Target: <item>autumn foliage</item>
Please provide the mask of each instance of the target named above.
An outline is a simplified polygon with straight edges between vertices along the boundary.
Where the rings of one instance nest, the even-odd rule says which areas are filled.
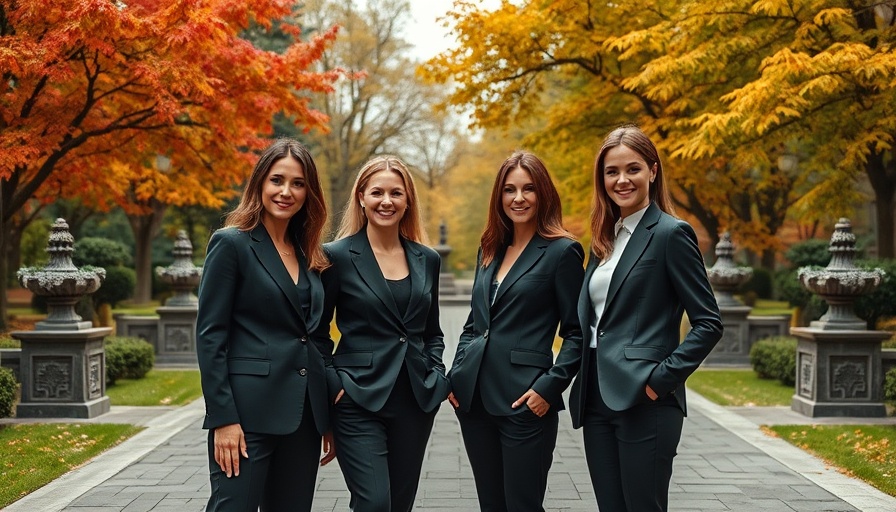
[[[90,205],[118,205],[136,214],[149,197],[170,204],[200,204],[215,207],[248,172],[253,156],[247,151],[264,146],[274,112],[288,111],[304,129],[325,125],[325,116],[309,107],[309,94],[327,92],[338,75],[337,71],[309,71],[335,33],[334,27],[303,43],[295,27],[285,27],[297,40],[282,54],[263,51],[239,36],[251,24],[270,27],[274,20],[290,14],[293,2],[286,0],[245,1],[229,0],[57,0],[3,0],[0,11],[0,177],[4,178],[2,219],[4,223],[33,196],[51,199],[60,195],[77,195]],[[170,156],[172,174],[159,172],[155,154]]]

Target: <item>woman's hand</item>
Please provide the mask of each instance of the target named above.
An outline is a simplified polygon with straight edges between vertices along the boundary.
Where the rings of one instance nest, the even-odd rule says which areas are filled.
[[[511,405],[514,409],[525,403],[531,411],[540,417],[544,416],[548,411],[551,405],[546,401],[536,392],[531,388]]]
[[[232,476],[239,476],[240,456],[248,458],[246,442],[241,426],[237,423],[215,428],[214,433],[215,460],[229,479]]]
[[[456,409],[459,407],[459,402],[454,395],[453,392],[449,392],[447,399],[452,406]]]
[[[332,431],[327,431],[322,438],[322,450],[324,454],[320,461],[320,466],[324,466],[336,458],[336,451]]]

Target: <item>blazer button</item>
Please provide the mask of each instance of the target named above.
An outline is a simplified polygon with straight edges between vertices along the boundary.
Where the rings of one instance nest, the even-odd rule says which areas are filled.
[[[306,376],[307,372],[307,370],[303,368],[299,370],[299,375],[302,376]]]
[[[304,344],[308,343],[307,342],[307,336],[303,336],[300,341]]]
[[[488,339],[489,335],[489,329],[486,329],[484,333],[483,332],[483,337],[484,339]]]
[[[399,340],[401,343],[405,343],[407,340],[408,339],[404,336],[403,336],[399,338]]]
[[[598,335],[600,336],[598,337],[604,337],[605,334],[603,330],[599,331]]]

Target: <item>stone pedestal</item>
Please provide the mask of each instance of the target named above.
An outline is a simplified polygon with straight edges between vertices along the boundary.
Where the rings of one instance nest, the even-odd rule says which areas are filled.
[[[158,316],[158,338],[155,348],[156,358],[154,362],[158,365],[173,365],[198,366],[196,350],[196,329],[198,306],[179,307],[164,306],[156,309]]]
[[[707,366],[750,366],[749,353],[751,345],[749,335],[749,327],[748,316],[752,309],[748,306],[720,306],[721,317],[724,329],[722,337],[705,360],[703,364]]]
[[[747,317],[749,324],[749,338],[750,348],[757,341],[762,339],[788,335],[791,322],[791,315],[779,315],[757,316],[751,315]]]
[[[20,418],[93,418],[110,411],[110,400],[105,394],[105,360],[103,340],[113,329],[106,327],[74,330],[51,330],[17,331],[11,333],[12,337],[22,342],[20,369],[22,383],[22,396],[15,415]]]
[[[883,401],[883,376],[881,362],[881,342],[889,338],[891,333],[880,331],[870,331],[834,330],[815,327],[797,327],[790,330],[790,334],[798,338],[796,361],[796,387],[791,406],[792,410],[810,417],[886,417],[886,411]]]
[[[141,338],[151,344],[154,348],[158,346],[159,316],[137,315],[113,314],[117,336]]]

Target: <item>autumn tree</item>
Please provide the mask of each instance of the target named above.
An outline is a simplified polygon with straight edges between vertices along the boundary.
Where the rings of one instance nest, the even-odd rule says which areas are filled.
[[[546,151],[569,155],[559,172],[574,203],[583,207],[573,214],[579,221],[586,216],[590,181],[584,186],[581,173],[588,173],[602,136],[622,122],[636,121],[654,138],[667,158],[666,170],[674,186],[674,201],[702,225],[714,246],[722,229],[732,230],[740,245],[762,252],[765,265],[773,266],[775,250],[781,247],[776,235],[788,212],[805,195],[811,195],[820,180],[807,178],[815,172],[826,172],[801,163],[799,170],[782,171],[776,162],[788,146],[781,140],[757,142],[748,147],[719,146],[713,154],[685,155],[677,151],[693,131],[689,123],[722,103],[722,97],[752,77],[759,62],[744,48],[726,66],[689,67],[673,77],[684,92],[676,95],[663,88],[663,82],[650,82],[657,87],[652,92],[636,81],[647,68],[675,49],[689,48],[690,40],[674,28],[675,21],[697,1],[691,0],[663,1],[645,0],[617,3],[599,3],[583,0],[516,3],[504,1],[495,11],[482,10],[471,2],[458,2],[448,17],[460,44],[427,63],[426,75],[437,82],[459,84],[450,99],[454,104],[473,109],[477,124],[484,127],[501,126],[534,116],[544,119],[543,127],[533,132],[525,142]],[[719,32],[719,26],[704,27],[707,38]],[[657,34],[657,27],[668,29]]]
[[[57,194],[80,197],[84,202],[101,207],[119,206],[133,216],[152,216],[156,202],[169,205],[197,204],[217,207],[248,174],[254,160],[253,151],[265,146],[274,112],[285,111],[304,129],[325,125],[327,116],[309,106],[309,94],[327,93],[340,74],[330,69],[312,69],[335,34],[336,28],[321,29],[314,38],[303,42],[296,27],[283,27],[295,40],[281,54],[259,49],[238,35],[253,23],[266,28],[291,11],[291,0],[244,2],[233,0],[135,0],[124,3],[105,0],[61,0],[49,3],[36,0],[1,1],[0,8],[0,185],[0,232],[6,245],[11,221],[33,197],[45,201]],[[147,300],[150,265],[147,251],[137,250],[137,267],[143,286],[136,300]],[[157,165],[159,154],[171,159],[167,170]],[[5,294],[0,294],[0,322],[5,316]],[[7,274],[5,260],[0,265],[0,278]]]
[[[305,14],[302,21],[309,29],[339,24],[340,34],[335,43],[325,51],[318,65],[323,69],[343,68],[352,75],[338,82],[334,94],[317,98],[313,105],[329,117],[329,131],[310,133],[307,138],[315,146],[314,150],[328,181],[328,196],[331,206],[333,227],[338,225],[357,171],[368,158],[377,153],[392,152],[406,159],[402,137],[422,129],[437,129],[439,119],[432,114],[432,106],[438,102],[437,88],[423,83],[415,74],[416,65],[409,55],[409,45],[402,37],[401,29],[408,22],[409,8],[407,0],[370,0],[363,2],[352,0],[309,0],[305,5]]]

